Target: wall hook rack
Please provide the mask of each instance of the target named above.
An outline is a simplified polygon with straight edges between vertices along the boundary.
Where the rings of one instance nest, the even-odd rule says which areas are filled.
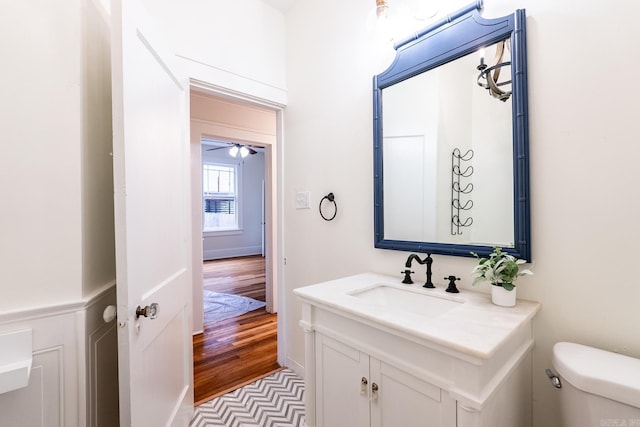
[[[462,154],[459,148],[455,148],[452,152],[452,171],[451,175],[452,179],[451,190],[451,235],[461,235],[463,227],[470,227],[473,223],[473,218],[469,216],[462,220],[460,216],[462,211],[469,211],[473,206],[473,200],[469,198],[463,202],[461,200],[462,195],[469,195],[474,189],[473,183],[467,182],[463,187],[460,180],[469,178],[474,174],[474,169],[472,165],[468,165],[463,170],[461,167],[461,162],[468,162],[474,157],[474,152],[471,148]]]

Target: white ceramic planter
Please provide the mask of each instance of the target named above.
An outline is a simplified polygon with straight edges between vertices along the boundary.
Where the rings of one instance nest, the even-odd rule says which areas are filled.
[[[502,286],[492,285],[491,290],[492,301],[495,305],[507,307],[512,307],[516,305],[516,289],[515,287],[510,291],[505,290]]]

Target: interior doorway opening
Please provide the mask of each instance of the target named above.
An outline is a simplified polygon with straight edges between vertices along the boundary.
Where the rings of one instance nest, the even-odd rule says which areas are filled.
[[[277,171],[278,111],[244,100],[192,89],[190,94],[191,114],[191,139],[193,235],[192,244],[193,263],[194,387],[196,404],[243,385],[278,369],[282,362],[280,357],[277,311],[277,278],[279,271],[276,261],[279,253]],[[231,207],[233,195],[213,194],[208,201],[203,193],[203,163],[209,152],[217,153],[222,158],[237,160],[239,166],[262,155],[264,166],[261,183],[246,187],[246,182],[238,183],[238,189],[261,194],[260,207]],[[226,285],[228,294],[242,297],[245,292],[256,296],[255,290],[242,289],[247,276],[264,282],[262,289],[263,295],[253,300],[263,299],[264,307],[208,325],[205,306],[207,295],[204,291],[224,290]],[[234,215],[240,220],[231,227],[226,223],[227,230],[205,230],[203,216],[207,209],[212,212],[222,211],[227,220]],[[244,231],[256,225],[256,218],[260,229],[260,244],[248,244],[246,253],[236,244],[229,242],[234,237],[249,235]],[[214,248],[207,246],[205,240],[214,236],[224,243]],[[255,273],[255,263],[261,260],[262,273]],[[229,265],[234,265],[234,272],[229,273]],[[247,220],[247,212],[254,219]],[[240,154],[243,146],[245,158]],[[238,148],[233,157],[233,147]],[[260,254],[251,259],[250,254]]]

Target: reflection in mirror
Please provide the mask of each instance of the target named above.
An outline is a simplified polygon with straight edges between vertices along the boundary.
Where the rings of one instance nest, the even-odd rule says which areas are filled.
[[[479,64],[484,64],[484,57],[475,52],[388,87],[382,90],[383,117],[383,168],[385,239],[513,247],[514,241],[511,101],[508,88],[499,81],[485,86],[495,88],[495,97],[490,95],[490,90],[479,84]],[[499,43],[482,49],[487,58],[494,58]],[[508,65],[493,70],[509,77],[511,71]],[[503,54],[501,63],[510,61]]]
[[[374,210],[375,244],[377,248],[466,256],[472,251],[486,256],[498,245],[519,258],[531,260],[529,204],[528,130],[525,10],[517,10],[514,14],[487,20],[478,14],[483,2],[476,1],[412,36],[396,44],[396,58],[388,69],[374,78]]]

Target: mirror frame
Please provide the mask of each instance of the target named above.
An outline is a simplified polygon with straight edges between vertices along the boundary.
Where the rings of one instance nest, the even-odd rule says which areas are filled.
[[[478,14],[482,7],[482,0],[478,0],[451,14],[414,35],[395,44],[396,56],[389,68],[373,78],[374,142],[374,234],[375,248],[458,256],[471,256],[472,251],[482,256],[491,253],[493,246],[395,240],[384,239],[384,227],[382,93],[383,89],[456,59],[474,52],[480,48],[510,38],[511,47],[513,174],[514,182],[514,248],[502,248],[518,258],[531,261],[529,167],[529,146],[526,39],[526,17],[524,9],[517,9],[514,14],[494,19],[484,19]]]

